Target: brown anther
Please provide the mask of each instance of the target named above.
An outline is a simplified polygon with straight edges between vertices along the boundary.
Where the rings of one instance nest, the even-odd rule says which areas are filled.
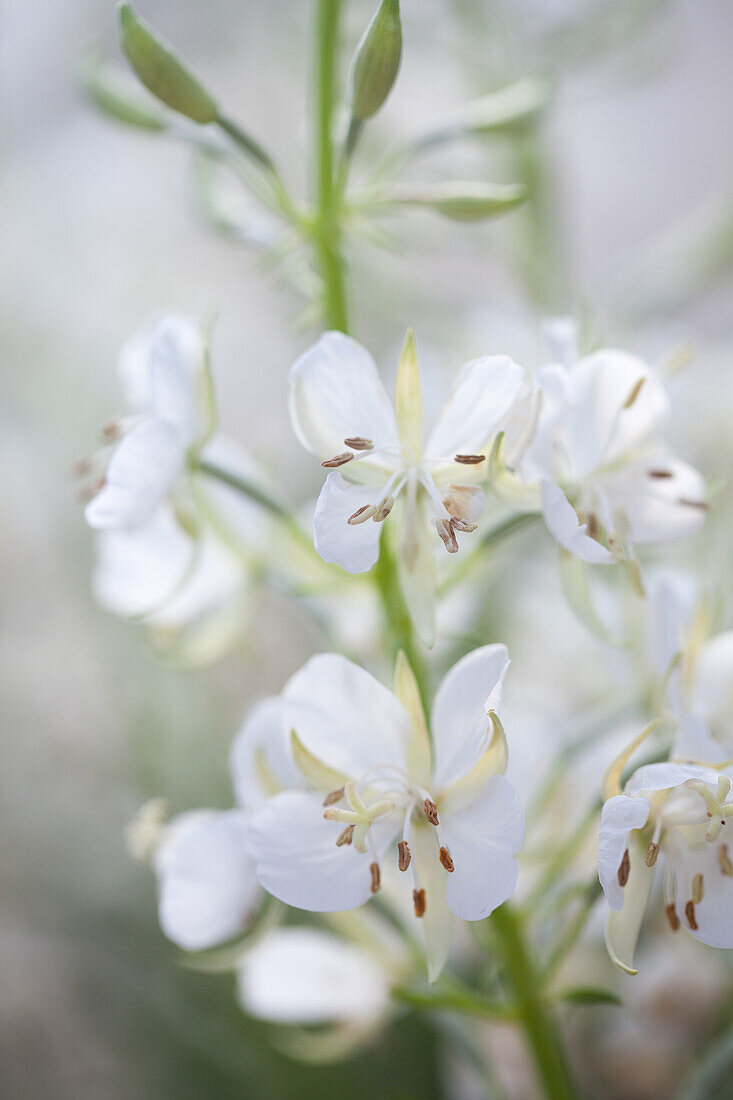
[[[345,446],[351,449],[359,451],[369,450],[373,448],[374,445],[372,440],[361,437],[347,437],[344,441]]]
[[[430,798],[425,798],[423,805],[424,813],[429,823],[434,826],[439,825],[439,819],[436,805]]]
[[[439,522],[437,528],[438,533],[449,553],[456,553],[459,549],[451,518]]]
[[[72,463],[69,469],[70,476],[76,479],[86,477],[92,472],[94,465],[94,459],[90,456],[85,456]]]
[[[344,452],[344,453],[337,455],[330,459],[322,462],[322,467],[327,468],[337,468],[349,462],[354,458],[354,454],[351,452]]]
[[[622,860],[617,872],[619,885],[624,888],[628,881],[630,870],[630,859],[628,847],[624,852]]]
[[[694,931],[698,930],[698,926],[695,913],[695,904],[693,900],[689,900],[685,906],[685,915],[690,929]]]
[[[678,498],[678,504],[707,512],[709,509],[709,504],[704,501],[694,500],[687,498]]]
[[[450,518],[451,525],[454,530],[458,530],[463,532],[470,533],[476,530],[478,525],[475,523],[452,514]]]
[[[597,541],[599,540],[601,532],[600,524],[595,513],[592,512],[587,514],[586,523],[586,532],[589,537]]]
[[[659,843],[652,842],[649,845],[645,854],[645,862],[648,867],[653,867],[656,863],[660,848]]]
[[[441,865],[445,868],[445,870],[452,873],[455,869],[453,861],[446,847],[441,846],[439,852],[439,857]]]
[[[411,861],[411,853],[408,843],[404,839],[398,842],[398,864],[399,870],[403,872],[407,870]]]
[[[426,899],[425,890],[422,888],[413,890],[413,900],[415,916],[421,919],[424,915],[426,910]]]
[[[336,846],[340,847],[345,845],[349,845],[352,843],[355,827],[354,823],[346,826],[339,835],[336,841]]]
[[[692,885],[692,900],[696,905],[702,902],[704,894],[704,881],[702,873],[696,873],[693,878]]]
[[[371,883],[371,893],[376,893],[380,888],[381,880],[379,864],[373,861],[370,865]]]
[[[482,454],[456,454],[454,457],[454,461],[460,464],[469,465],[478,465],[485,461],[486,456]]]
[[[672,931],[675,932],[679,930],[680,926],[680,922],[674,903],[669,903],[665,909],[666,915]]]
[[[103,438],[111,442],[119,439],[123,433],[122,432],[122,423],[119,418],[113,418],[102,426],[101,431]]]
[[[99,494],[106,484],[106,476],[102,476],[91,483],[79,489],[76,495],[81,502],[85,503],[90,501]]]
[[[395,502],[393,496],[387,496],[380,501],[376,507],[374,517],[373,516],[375,522],[382,522],[390,514]]]
[[[628,409],[634,404],[646,380],[645,376],[641,376],[637,381],[632,388],[623,406],[624,409]]]
[[[364,522],[373,517],[376,513],[376,509],[374,505],[367,504],[361,507],[347,519],[347,523],[350,525],[356,525]]]
[[[733,863],[729,855],[728,843],[721,843],[718,850],[718,860],[721,873],[727,877],[733,877]]]
[[[325,807],[333,805],[339,802],[344,797],[344,787],[341,787],[328,793],[325,797],[322,804]]]
[[[654,469],[648,471],[648,475],[650,478],[661,479],[668,479],[674,476],[673,475],[672,472],[667,470],[661,469]]]

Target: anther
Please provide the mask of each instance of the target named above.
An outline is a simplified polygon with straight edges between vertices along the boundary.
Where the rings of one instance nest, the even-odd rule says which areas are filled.
[[[648,471],[648,475],[650,478],[661,479],[668,479],[673,476],[672,472],[667,470],[661,469],[654,469]]]
[[[382,522],[390,513],[394,506],[395,500],[394,496],[388,495],[380,501],[376,507],[374,517],[373,516],[375,522]]]
[[[426,897],[424,888],[422,888],[413,890],[413,900],[415,916],[421,919],[424,915],[426,910]]]
[[[94,456],[85,456],[72,463],[69,473],[72,478],[78,479],[88,476],[94,468]]]
[[[707,512],[709,509],[709,505],[707,502],[681,497],[677,499],[678,504]]]
[[[600,539],[601,530],[599,521],[595,513],[592,512],[588,514],[586,522],[586,532],[589,537],[597,541]]]
[[[689,900],[685,906],[685,915],[690,929],[694,931],[698,930],[699,926],[696,920],[695,909],[695,904],[693,900]]]
[[[371,893],[376,893],[380,888],[381,880],[379,864],[373,861],[370,865],[371,883]]]
[[[411,852],[407,841],[403,839],[398,844],[398,864],[399,870],[403,872],[407,870],[411,861]]]
[[[445,520],[440,519],[436,525],[437,531],[446,548],[449,553],[456,553],[459,549],[451,519]]]
[[[327,468],[337,468],[349,462],[354,458],[354,454],[349,451],[335,456],[328,460],[322,462],[322,467]]]
[[[434,826],[439,826],[439,819],[436,805],[430,798],[425,798],[423,805],[423,809],[426,817],[429,823]]]
[[[346,826],[339,835],[336,841],[336,845],[339,847],[346,845],[350,845],[352,843],[355,825],[351,824]]]
[[[655,842],[649,843],[649,845],[645,854],[645,862],[648,867],[653,867],[656,863],[660,848],[659,844]]]
[[[454,457],[454,461],[460,464],[471,465],[478,465],[486,460],[486,455],[480,454],[456,454]]]
[[[372,440],[361,437],[349,437],[344,440],[344,444],[349,448],[357,451],[372,450],[374,445]]]
[[[106,485],[106,476],[103,475],[91,483],[78,490],[77,497],[83,503],[89,502],[97,496]]]
[[[459,516],[451,515],[450,522],[454,530],[459,530],[463,532],[470,533],[476,530],[478,525]]]
[[[704,881],[702,873],[696,873],[693,878],[692,885],[692,900],[696,905],[702,902],[704,894]]]
[[[344,797],[344,787],[342,787],[329,792],[324,799],[322,805],[326,807],[336,804]]]
[[[619,885],[624,888],[628,881],[630,870],[630,857],[628,847],[624,852],[622,860],[617,873]]]
[[[452,873],[455,869],[453,861],[446,847],[441,846],[439,852],[439,858],[442,865],[448,872]]]
[[[624,403],[623,408],[628,409],[634,404],[646,380],[645,376],[642,376],[636,381]]]
[[[350,525],[356,525],[364,522],[373,517],[376,513],[376,506],[368,504],[363,506],[350,516],[346,522]]]
[[[105,440],[112,442],[117,441],[124,434],[122,421],[118,418],[112,418],[101,427],[101,434]]]
[[[718,860],[721,873],[727,877],[733,878],[733,863],[729,855],[728,843],[721,843],[721,844],[718,850]]]
[[[672,931],[675,932],[679,930],[680,926],[680,922],[674,903],[671,903],[666,906],[665,912]]]

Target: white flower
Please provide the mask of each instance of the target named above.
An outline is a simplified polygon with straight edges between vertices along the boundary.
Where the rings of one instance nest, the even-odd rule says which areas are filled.
[[[703,478],[694,469],[669,453],[661,434],[668,412],[668,400],[661,382],[643,361],[620,350],[604,349],[573,362],[571,337],[565,331],[560,341],[563,362],[550,363],[536,373],[537,428],[528,444],[505,458],[498,443],[491,461],[492,482],[498,494],[521,509],[542,511],[548,529],[561,546],[588,563],[607,563],[631,559],[635,546],[676,540],[694,533],[702,524],[706,508]]]
[[[641,766],[632,774],[623,791],[608,798],[603,806],[599,836],[598,864],[600,881],[611,909],[607,926],[606,941],[613,962],[628,973],[637,973],[633,966],[634,952],[658,860],[664,864],[664,898],[668,920],[673,933],[683,926],[696,938],[714,947],[733,947],[733,863],[731,859],[731,826],[727,819],[733,812],[733,802],[728,802],[732,780],[725,772],[705,766],[671,761]],[[617,776],[629,755],[628,749],[614,768]]]
[[[131,339],[121,354],[119,373],[131,408],[136,415],[131,425],[117,421],[115,434],[122,435],[110,459],[99,490],[86,506],[85,517],[93,528],[135,527],[147,523],[173,487],[184,466],[190,449],[203,443],[211,432],[213,414],[205,346],[198,320],[171,313]]]
[[[249,836],[259,879],[267,891],[294,907],[320,912],[340,911],[361,905],[381,887],[381,863],[397,840],[397,852],[391,856],[411,882],[415,916],[423,920],[431,981],[440,973],[450,946],[452,913],[466,920],[481,920],[513,893],[517,877],[516,854],[523,843],[523,815],[517,795],[502,773],[506,766],[506,744],[497,715],[508,658],[505,646],[491,645],[468,654],[448,673],[437,694],[432,711],[432,750],[414,678],[405,660],[399,660],[394,695],[360,667],[333,653],[314,657],[288,682],[282,696],[287,726],[293,729],[293,757],[314,790],[286,790],[272,797],[252,819]]]
[[[437,532],[450,554],[458,550],[458,533],[474,531],[484,506],[484,492],[474,483],[484,476],[486,455],[492,440],[524,386],[524,372],[505,355],[478,359],[464,366],[439,421],[426,440],[423,431],[421,379],[414,339],[409,332],[399,364],[394,408],[389,399],[370,354],[354,340],[338,332],[328,332],[294,364],[290,374],[290,410],[293,427],[302,445],[331,469],[320,495],[314,518],[314,539],[317,552],[328,562],[335,562],[353,574],[371,569],[378,557],[382,523],[394,508],[397,518],[399,547],[398,558],[402,590],[418,630],[429,645],[434,635],[433,611],[434,565],[430,528]]]

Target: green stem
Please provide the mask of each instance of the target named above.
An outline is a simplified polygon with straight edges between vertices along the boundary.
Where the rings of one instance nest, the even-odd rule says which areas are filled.
[[[542,1001],[540,976],[530,957],[521,915],[506,902],[492,914],[491,924],[502,945],[502,960],[518,1006],[519,1019],[534,1060],[537,1074],[547,1100],[572,1100],[574,1093],[560,1038],[550,1012]]]
[[[411,618],[400,589],[397,566],[392,548],[389,542],[389,533],[385,525],[380,542],[380,554],[372,574],[381,602],[389,646],[390,658],[393,663],[399,650],[403,650],[408,659],[416,678],[424,710],[428,715],[430,698],[427,669],[424,655],[415,634]]]
[[[336,71],[336,58],[339,33],[341,0],[319,0],[317,9],[315,62],[316,66],[316,90],[315,147],[317,198],[317,217],[312,232],[324,289],[324,308],[328,327],[346,332],[348,325],[343,259],[341,253],[340,202],[336,178],[333,133],[334,98]]]

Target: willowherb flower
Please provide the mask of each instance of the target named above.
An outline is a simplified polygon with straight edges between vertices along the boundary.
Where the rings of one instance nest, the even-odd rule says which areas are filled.
[[[504,456],[502,439],[498,440],[491,457],[490,472],[496,493],[516,507],[542,511],[548,530],[562,547],[588,563],[604,563],[632,560],[635,546],[672,541],[693,534],[702,524],[706,510],[704,481],[697,471],[671,454],[662,436],[669,409],[668,398],[659,378],[641,359],[620,350],[606,349],[575,359],[573,330],[565,323],[560,332],[553,332],[556,353],[563,358],[540,369],[535,376],[536,428],[525,444]]]
[[[369,570],[378,559],[382,522],[396,523],[397,557],[401,588],[416,626],[426,643],[432,644],[434,633],[435,546],[437,534],[450,554],[458,551],[460,535],[475,531],[484,506],[484,494],[477,482],[485,477],[486,458],[493,439],[525,385],[524,371],[506,356],[485,357],[464,365],[440,419],[428,437],[424,436],[420,372],[413,335],[408,333],[398,368],[394,407],[389,399],[370,354],[354,340],[338,332],[328,332],[296,362],[290,373],[290,410],[293,427],[301,443],[330,470],[314,513],[314,539],[317,552],[328,562],[337,563],[353,574]]]
[[[282,697],[286,723],[292,730],[293,756],[311,790],[285,790],[273,796],[252,818],[249,837],[260,883],[274,896],[295,907],[318,912],[335,912],[360,906],[381,889],[383,861],[395,862],[411,889],[414,914],[423,923],[431,981],[442,971],[450,945],[452,913],[465,920],[481,920],[513,893],[517,877],[516,854],[523,843],[524,823],[519,799],[504,774],[507,757],[505,737],[497,715],[508,658],[505,646],[492,644],[466,655],[446,676],[436,696],[431,715],[432,747],[413,674],[403,657],[398,662],[394,695],[364,670],[336,654],[314,656],[287,684]]]
[[[598,874],[611,910],[605,938],[612,961],[626,973],[636,974],[632,961],[658,862],[663,868],[664,901],[669,927],[674,934],[682,927],[702,942],[714,947],[733,947],[733,923],[730,918],[733,901],[733,862],[730,855],[733,836],[729,820],[733,810],[730,769],[673,761],[643,765],[634,772],[620,793],[619,776],[631,752],[641,740],[641,736],[620,757],[609,773],[599,835]]]

